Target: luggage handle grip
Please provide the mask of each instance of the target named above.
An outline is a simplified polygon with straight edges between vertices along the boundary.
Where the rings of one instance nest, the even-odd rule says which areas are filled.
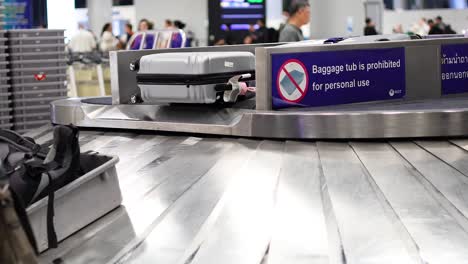
[[[252,75],[250,74],[244,74],[240,75],[237,75],[231,78],[228,83],[224,84],[216,84],[214,89],[215,89],[216,92],[233,91],[233,86],[235,85],[237,86],[239,82],[240,81],[244,79],[248,79],[252,77]]]
[[[233,89],[232,84],[228,83],[229,84],[216,84],[214,88],[216,92],[232,91],[231,90]]]

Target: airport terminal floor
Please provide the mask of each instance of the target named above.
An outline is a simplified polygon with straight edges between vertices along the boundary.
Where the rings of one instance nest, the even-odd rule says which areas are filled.
[[[353,141],[310,141],[242,139],[229,137],[188,135],[184,134],[89,130],[82,130],[80,136],[80,144],[83,152],[90,150],[121,157],[117,169],[124,202],[121,206],[63,241],[58,249],[48,250],[39,257],[46,264],[60,257],[66,263],[263,263],[311,263],[464,263],[468,257],[468,204],[466,194],[468,170],[468,139]],[[53,138],[49,126],[28,134],[41,144],[51,144]]]

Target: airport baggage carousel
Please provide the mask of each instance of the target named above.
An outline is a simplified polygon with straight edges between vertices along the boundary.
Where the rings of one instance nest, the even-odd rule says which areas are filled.
[[[144,55],[173,52],[173,50],[111,52],[112,97],[85,99],[72,98],[54,102],[51,108],[52,124],[73,124],[81,128],[82,151],[92,150],[121,157],[117,169],[123,196],[122,206],[64,241],[58,249],[45,252],[41,257],[45,264],[59,257],[65,263],[133,263],[222,264],[385,263],[468,263],[468,93],[467,78],[453,81],[446,77],[464,75],[468,64],[453,67],[446,62],[468,53],[468,39],[463,38],[332,44],[236,46],[182,49],[176,52],[249,51],[256,55],[256,97],[233,105],[148,104],[138,100],[140,92],[132,65]],[[323,77],[313,72],[317,65],[328,66],[332,61],[344,66],[360,65],[360,72]],[[40,143],[51,143],[52,135],[49,127],[29,134]],[[360,88],[335,89],[336,84],[346,81],[370,84]],[[370,66],[387,63],[398,68],[369,71]],[[286,91],[288,79],[295,87],[291,95]],[[289,77],[294,71],[303,73],[301,78]]]
[[[117,169],[124,200],[122,206],[62,242],[59,249],[47,251],[41,255],[41,262],[48,263],[59,258],[65,263],[243,263],[249,264],[270,263],[467,263],[468,252],[468,140],[463,138],[447,138],[412,140],[300,141],[250,139],[219,136],[204,136],[148,131],[110,130],[89,129],[80,131],[82,151],[92,150],[121,157]],[[49,126],[27,134],[41,143],[50,144],[53,137]]]

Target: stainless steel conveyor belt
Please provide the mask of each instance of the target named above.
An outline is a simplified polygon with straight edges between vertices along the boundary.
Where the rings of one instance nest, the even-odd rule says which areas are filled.
[[[408,141],[310,142],[257,140],[215,137],[196,138],[179,134],[168,134],[89,130],[81,132],[82,151],[93,150],[120,156],[120,162],[117,167],[124,199],[123,206],[65,240],[58,249],[45,252],[40,259],[46,264],[59,257],[66,263],[233,263],[237,264],[284,263],[466,263],[468,257],[468,139],[455,139]],[[52,136],[48,128],[29,133],[40,143],[51,143]]]

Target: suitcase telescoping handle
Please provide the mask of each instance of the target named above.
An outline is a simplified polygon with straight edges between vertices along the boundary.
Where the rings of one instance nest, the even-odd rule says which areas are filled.
[[[238,85],[240,81],[247,81],[251,79],[252,78],[251,74],[244,74],[240,75],[237,75],[232,77],[228,82],[229,83],[216,84],[214,89],[215,89],[216,92],[220,92],[231,91],[237,88]]]
[[[233,77],[229,79],[229,81],[227,85],[232,89],[228,90],[225,90],[223,96],[223,101],[227,103],[234,103],[236,102],[239,95],[241,94],[242,90],[242,86],[241,81],[250,79],[253,76],[250,74],[244,74],[240,75],[234,76]],[[246,87],[246,85],[244,82],[244,86]]]

